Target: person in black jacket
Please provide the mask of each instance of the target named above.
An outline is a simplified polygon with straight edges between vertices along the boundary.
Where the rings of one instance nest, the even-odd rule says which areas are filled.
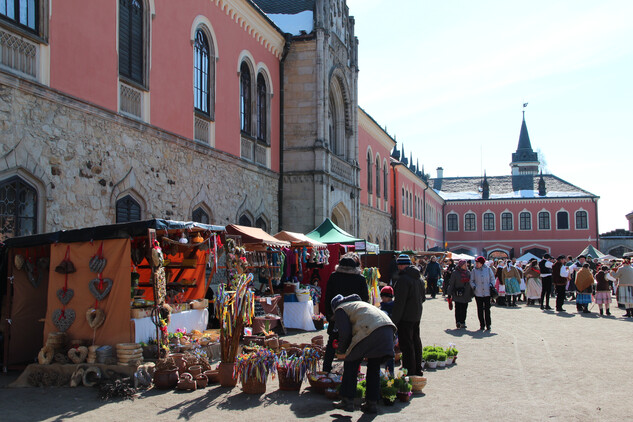
[[[541,310],[550,310],[552,309],[549,304],[549,302],[552,290],[552,270],[553,264],[551,261],[551,257],[549,254],[545,254],[539,264],[540,275],[542,283],[542,290],[541,295],[540,306]]]
[[[365,278],[361,275],[360,261],[358,257],[355,253],[348,253],[342,256],[334,271],[330,276],[326,287],[325,308],[325,315],[328,321],[328,340],[324,356],[323,365],[323,371],[330,372],[332,368],[332,364],[335,354],[333,343],[337,338],[338,334],[334,318],[334,310],[332,309],[331,302],[334,297],[338,295],[345,297],[356,294],[360,297],[362,301],[369,302],[369,294],[367,284]]]
[[[407,369],[409,375],[422,375],[422,345],[420,337],[420,325],[423,303],[425,299],[425,290],[424,283],[417,268],[411,264],[409,256],[401,253],[397,260],[399,271],[398,278],[394,290],[395,300],[391,318],[398,330],[398,336],[402,357],[403,368]]]
[[[437,290],[438,288],[437,283],[439,279],[442,275],[442,269],[435,256],[431,256],[431,260],[427,265],[424,272],[427,282],[427,287],[432,298],[436,297]]]

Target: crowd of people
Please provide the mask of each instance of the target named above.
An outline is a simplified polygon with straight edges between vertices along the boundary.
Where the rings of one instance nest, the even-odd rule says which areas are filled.
[[[383,362],[393,377],[395,350],[398,346],[402,354],[402,366],[409,375],[422,375],[422,344],[420,336],[420,323],[427,292],[433,299],[441,292],[451,310],[454,306],[456,329],[465,329],[468,305],[475,298],[480,330],[491,330],[491,305],[504,306],[518,306],[521,302],[529,306],[539,306],[543,310],[551,310],[550,298],[554,296],[556,312],[565,312],[563,305],[567,298],[575,301],[578,312],[591,313],[590,304],[597,303],[601,315],[611,316],[610,307],[613,294],[626,310],[625,318],[633,317],[633,268],[629,259],[603,265],[582,255],[575,258],[562,255],[554,259],[546,254],[541,260],[533,259],[525,263],[510,259],[489,261],[481,255],[472,262],[466,260],[439,262],[436,256],[413,261],[407,253],[394,256],[389,281],[381,290],[382,301],[379,308],[370,304],[367,284],[361,272],[361,264],[357,253],[348,253],[341,257],[338,265],[329,278],[325,295],[325,309],[328,322],[328,340],[322,369],[330,373],[335,355],[343,362],[343,376],[340,394],[341,400],[334,404],[336,408],[352,411],[359,368],[362,361],[367,359],[366,388],[366,399],[360,409],[367,413],[375,413],[380,391],[380,369]]]

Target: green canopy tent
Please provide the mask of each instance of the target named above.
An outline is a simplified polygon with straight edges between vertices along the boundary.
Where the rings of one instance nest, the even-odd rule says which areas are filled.
[[[578,255],[583,255],[587,257],[596,258],[601,258],[605,256],[605,254],[596,249],[593,245],[589,245]]]
[[[323,243],[330,244],[339,243],[345,245],[354,244],[357,242],[365,242],[365,239],[356,238],[339,227],[328,218],[326,218],[320,225],[311,232],[306,234],[306,236],[312,239]]]

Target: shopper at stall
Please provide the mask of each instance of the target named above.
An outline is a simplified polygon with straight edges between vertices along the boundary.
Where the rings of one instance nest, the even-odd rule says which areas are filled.
[[[332,341],[336,340],[338,334],[334,316],[334,311],[331,306],[331,299],[340,294],[345,297],[356,293],[363,301],[369,302],[369,294],[365,278],[362,275],[359,258],[355,253],[347,253],[341,257],[339,264],[335,267],[335,271],[330,276],[326,287],[325,308],[325,315],[328,321],[328,340],[323,362],[323,371],[328,372],[332,371],[332,363],[334,358],[335,352]]]
[[[469,302],[471,302],[474,296],[474,292],[470,282],[470,272],[467,268],[467,262],[464,260],[460,260],[457,265],[451,276],[447,290],[447,294],[449,295],[449,299],[455,303],[455,314],[456,328],[467,328],[466,324],[467,310]]]
[[[407,370],[409,375],[422,375],[422,345],[420,337],[420,324],[425,296],[425,290],[424,283],[417,268],[413,266],[408,255],[400,254],[397,261],[399,270],[398,277],[394,290],[395,300],[393,312],[391,318],[398,329],[398,336],[402,357],[403,367]]]
[[[478,317],[480,324],[480,330],[491,330],[490,299],[491,299],[490,288],[495,286],[495,277],[492,269],[487,266],[485,258],[482,255],[476,258],[475,268],[471,271],[470,284],[474,291],[477,307]]]
[[[338,331],[338,342],[337,355],[344,355],[344,369],[342,382],[339,394],[342,400],[333,404],[336,408],[350,411],[354,410],[353,400],[356,393],[357,378],[360,365],[363,360],[367,358],[366,383],[366,399],[360,410],[366,413],[377,413],[376,405],[380,397],[380,364],[386,360],[394,357],[394,346],[395,326],[387,315],[382,311],[374,306],[362,301],[357,294],[345,297],[338,295],[332,299],[330,307],[335,313]]]

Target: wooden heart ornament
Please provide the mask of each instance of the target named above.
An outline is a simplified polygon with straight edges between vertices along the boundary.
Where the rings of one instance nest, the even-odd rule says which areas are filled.
[[[25,260],[24,256],[19,254],[16,254],[14,257],[14,267],[18,270],[22,270],[23,266],[24,266]]]
[[[65,289],[61,288],[57,290],[56,294],[58,298],[63,305],[67,305],[73,297],[74,295],[74,290],[70,289],[63,290]]]
[[[86,318],[89,325],[92,329],[96,329],[104,323],[105,319],[105,314],[103,310],[93,308],[89,308],[86,313]]]
[[[81,346],[77,348],[73,348],[68,351],[68,357],[73,363],[78,364],[83,363],[86,359],[88,354],[88,350],[86,346]]]
[[[105,278],[100,281],[102,281],[102,288],[103,289],[99,290],[99,286],[100,280],[98,279],[94,279],[90,280],[89,285],[89,289],[95,298],[100,301],[104,299],[109,293],[112,288],[113,281],[109,278]]]
[[[76,315],[74,309],[69,309],[61,310],[63,309],[58,309],[53,311],[52,315],[52,319],[53,323],[57,328],[61,332],[65,332],[73,323],[75,319]]]

